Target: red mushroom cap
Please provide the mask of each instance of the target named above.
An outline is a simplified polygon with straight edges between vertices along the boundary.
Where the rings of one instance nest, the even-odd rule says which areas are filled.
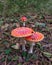
[[[31,28],[25,27],[20,27],[18,28],[17,28],[13,30],[12,29],[11,35],[15,37],[26,37],[32,35],[33,31]]]
[[[38,42],[44,39],[44,35],[42,33],[38,32],[34,32],[31,36],[26,37],[25,39],[29,41]]]
[[[24,22],[28,20],[27,19],[24,15],[23,18],[22,16],[20,20]]]

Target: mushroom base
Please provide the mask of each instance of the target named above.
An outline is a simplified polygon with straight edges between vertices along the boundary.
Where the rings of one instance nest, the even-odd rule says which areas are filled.
[[[30,47],[30,49],[28,53],[33,53],[33,48],[35,44],[36,43],[32,43]]]

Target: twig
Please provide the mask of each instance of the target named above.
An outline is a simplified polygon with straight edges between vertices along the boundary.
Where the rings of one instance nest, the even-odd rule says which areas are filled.
[[[44,58],[45,58],[49,61],[52,62],[50,59],[51,58],[49,58],[44,55],[42,51],[41,52]]]
[[[5,52],[1,53],[0,58],[0,59],[5,57],[4,53]]]
[[[39,61],[37,59],[36,64],[37,65],[38,65]]]
[[[5,65],[7,65],[7,57],[9,56],[6,56],[5,61]]]
[[[10,65],[11,64],[11,60],[10,62],[6,65]]]
[[[52,44],[47,44],[45,45],[41,46],[43,47],[48,47],[52,46]]]

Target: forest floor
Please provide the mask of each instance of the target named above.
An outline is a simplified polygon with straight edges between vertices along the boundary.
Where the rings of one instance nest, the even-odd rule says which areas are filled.
[[[35,30],[33,31],[37,31],[43,33],[45,37],[44,40],[43,40],[35,45],[34,47],[34,51],[33,54],[29,54],[28,52],[29,51],[25,52],[21,50],[21,46],[23,42],[23,41],[20,40],[19,42],[19,39],[11,36],[11,32],[14,28],[22,26],[22,22],[20,21],[20,17],[24,15],[16,14],[14,16],[6,17],[5,22],[2,23],[2,25],[0,25],[0,65],[52,65],[52,16],[50,16],[44,15],[44,17],[40,15],[37,15],[33,13],[28,13],[23,16],[25,16],[29,19],[28,20],[26,23],[26,26],[31,28]],[[20,44],[20,48],[18,49],[11,48],[13,47],[11,46],[17,44],[15,43],[19,43]],[[29,47],[31,42],[27,42],[26,47],[26,49],[29,50]],[[4,17],[0,17],[1,19]]]

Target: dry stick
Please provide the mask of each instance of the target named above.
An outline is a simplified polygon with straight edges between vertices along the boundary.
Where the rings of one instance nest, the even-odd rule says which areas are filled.
[[[49,61],[49,65],[52,65],[51,61],[50,63]]]
[[[12,61],[11,61],[6,65],[10,65]]]
[[[5,61],[5,65],[7,65],[7,57],[9,56],[6,56]]]
[[[42,51],[39,51],[42,53],[43,57],[47,59],[48,61],[52,62],[49,58],[44,55]]]
[[[48,47],[52,46],[52,44],[47,44],[45,45],[41,46],[43,47]]]
[[[38,65],[39,61],[37,59],[36,64],[37,65]]]
[[[0,59],[3,58],[4,58],[5,54],[4,56],[4,51],[2,54],[1,52]]]

